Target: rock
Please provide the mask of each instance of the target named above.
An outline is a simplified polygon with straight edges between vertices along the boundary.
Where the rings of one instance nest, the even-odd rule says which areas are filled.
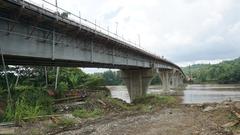
[[[239,123],[239,121],[232,121],[234,122],[229,122],[221,126],[221,127],[226,128],[232,127]]]
[[[191,134],[194,135],[199,135],[200,133],[200,131],[195,131]]]
[[[203,112],[207,112],[215,110],[215,108],[211,106],[206,106],[208,107],[204,108]]]
[[[71,114],[65,114],[62,116],[68,119],[75,119],[75,117]]]
[[[228,105],[232,104],[232,100],[230,99],[224,101],[220,104],[226,105]]]
[[[237,130],[233,132],[233,135],[240,135],[240,130]]]
[[[236,102],[234,105],[235,108],[240,110],[240,102]]]
[[[1,135],[6,134],[15,134],[15,128],[7,128],[9,127],[4,128],[0,127],[0,133]]]

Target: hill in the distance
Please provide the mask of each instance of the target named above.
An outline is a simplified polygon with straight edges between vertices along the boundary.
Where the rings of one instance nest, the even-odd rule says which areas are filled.
[[[224,61],[218,64],[196,64],[182,68],[187,77],[192,77],[193,83],[240,83],[240,57],[234,60]]]

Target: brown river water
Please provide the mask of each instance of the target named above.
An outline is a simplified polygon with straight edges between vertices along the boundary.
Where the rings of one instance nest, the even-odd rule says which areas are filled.
[[[176,90],[178,94],[176,94],[182,98],[182,103],[185,104],[204,103],[212,103],[216,102],[217,103],[230,99],[236,101],[240,101],[240,84],[193,84],[189,84],[182,90]],[[126,86],[108,86],[111,92],[112,97],[115,98],[119,98],[129,103],[130,101]],[[165,91],[161,90],[161,86],[154,85],[156,86],[150,86],[148,90],[148,93],[153,94],[160,94],[164,92]],[[176,92],[172,90],[171,90],[170,92]]]

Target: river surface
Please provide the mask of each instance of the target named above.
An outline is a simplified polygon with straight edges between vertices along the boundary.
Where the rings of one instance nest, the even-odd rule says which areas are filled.
[[[172,90],[169,92],[175,93],[182,98],[182,103],[186,104],[201,103],[211,103],[215,102],[217,103],[230,99],[236,101],[240,101],[240,84],[192,84],[187,86],[182,90],[178,90],[174,91]],[[108,86],[111,92],[112,97],[115,98],[119,98],[127,102],[131,102],[128,94],[127,89],[125,86]],[[160,94],[165,93],[163,92],[165,91],[161,90],[161,86],[150,86],[148,90],[148,93],[156,94]]]

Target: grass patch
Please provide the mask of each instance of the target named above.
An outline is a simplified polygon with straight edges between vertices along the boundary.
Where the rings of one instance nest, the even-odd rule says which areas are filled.
[[[132,106],[130,104],[126,103],[121,100],[113,98],[107,98],[106,101],[107,102],[111,104],[111,106],[112,106],[117,109],[122,110],[131,110]]]
[[[237,120],[238,118],[235,114],[231,113],[229,113],[228,115],[227,113],[227,118],[230,120]]]
[[[33,128],[32,130],[31,128],[30,134],[33,135],[39,135],[43,134],[40,129]]]
[[[77,121],[75,119],[71,118],[70,118],[60,117],[62,118],[58,118],[56,122],[57,123],[53,123],[47,124],[47,125],[50,130],[55,129],[61,127],[70,127],[75,125],[76,123],[77,125]]]
[[[169,96],[152,95],[151,95],[147,95],[142,97],[136,98],[133,102],[133,104],[138,105],[136,104],[152,105],[173,105],[177,103],[177,101],[175,97]]]
[[[133,111],[146,112],[150,112],[155,108],[161,107],[164,106],[172,106],[176,104],[177,103],[177,99],[175,97],[169,96],[151,95],[148,95],[141,97],[134,100],[132,104],[124,103],[126,102],[116,99],[112,98],[108,98],[103,101],[108,103],[107,104],[113,109],[119,111]]]
[[[74,110],[72,114],[76,117],[83,118],[96,118],[102,115],[103,113],[103,111],[99,109],[90,110],[82,109],[76,109],[78,110]]]
[[[61,126],[68,127],[73,125],[77,123],[76,122],[74,119],[70,118],[60,118],[58,123],[56,124],[59,126]]]
[[[8,105],[6,109],[5,116],[5,121],[15,120],[16,122],[20,122],[23,118],[28,117],[35,117],[40,115],[47,114],[42,110],[42,106],[38,104],[33,105],[29,105],[26,101],[22,99],[23,100],[18,100],[15,105],[15,107],[12,106],[14,105],[8,104]]]
[[[29,117],[33,118],[40,115],[52,114],[53,110],[53,105],[52,107],[53,102],[53,98],[49,96],[46,89],[44,88],[29,86],[18,86],[12,90],[13,92],[12,98],[12,102],[8,102],[6,109],[5,107],[3,118],[0,119],[0,120],[5,121],[14,121],[19,122],[24,119],[24,118]]]

